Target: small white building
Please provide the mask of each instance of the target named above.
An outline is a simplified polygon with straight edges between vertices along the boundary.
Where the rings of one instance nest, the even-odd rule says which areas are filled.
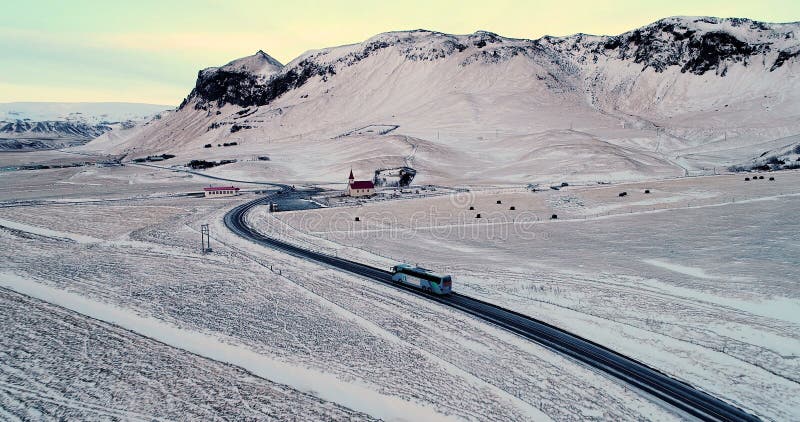
[[[355,181],[353,173],[351,168],[350,174],[348,179],[348,183],[346,193],[349,196],[354,197],[371,196],[375,194],[375,187],[373,181]]]
[[[239,195],[240,188],[232,186],[225,187],[208,187],[204,188],[205,198],[215,198],[222,197],[235,196]]]

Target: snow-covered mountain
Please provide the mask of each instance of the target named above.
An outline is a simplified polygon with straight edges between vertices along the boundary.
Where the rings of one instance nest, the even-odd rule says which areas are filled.
[[[152,118],[170,107],[161,105],[130,103],[63,103],[41,102],[17,102],[15,103],[0,103],[0,150],[23,150],[59,148],[83,144],[112,130],[128,130],[137,124]]]
[[[28,120],[19,120],[12,122],[0,122],[0,150],[35,150],[60,148],[82,144],[114,129],[105,123],[94,125],[81,122],[69,121],[46,121],[32,122]]]
[[[102,124],[98,125],[90,125],[82,122],[50,121],[33,122],[26,120],[24,121],[18,120],[0,126],[0,133],[5,135],[12,134],[22,134],[26,133],[37,134],[58,134],[64,137],[75,137],[92,139],[112,129],[110,126]]]
[[[14,121],[18,120],[41,121],[77,121],[89,124],[113,123],[117,122],[146,120],[163,111],[174,108],[174,106],[140,103],[106,102],[11,102],[7,103],[0,103],[0,121]]]
[[[409,166],[418,170],[418,181],[454,183],[513,183],[552,180],[617,180],[667,176],[706,171],[751,160],[769,150],[789,147],[784,142],[800,132],[800,88],[798,77],[800,23],[773,24],[748,20],[674,16],[617,36],[578,35],[531,40],[506,38],[484,31],[466,35],[452,35],[423,30],[383,33],[358,44],[309,51],[284,66],[263,52],[199,72],[196,85],[177,111],[140,129],[133,136],[112,140],[101,138],[86,147],[137,154],[173,153],[175,164],[193,158],[246,158],[258,154],[272,156],[269,162],[232,164],[218,169],[302,181],[324,180],[337,181],[350,166],[366,176],[378,168]]]

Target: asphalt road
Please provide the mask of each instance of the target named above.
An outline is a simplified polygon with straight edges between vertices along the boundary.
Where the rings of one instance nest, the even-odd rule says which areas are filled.
[[[224,218],[225,225],[235,233],[254,242],[300,258],[313,261],[374,280],[457,309],[528,339],[620,380],[641,391],[685,413],[701,420],[714,421],[756,421],[760,419],[735,406],[633,359],[620,354],[601,345],[534,318],[476,299],[456,293],[446,296],[435,296],[402,284],[393,283],[389,271],[340,258],[304,249],[264,235],[252,229],[246,223],[245,214],[254,207],[267,203],[271,197],[265,197],[238,206],[227,213]]]

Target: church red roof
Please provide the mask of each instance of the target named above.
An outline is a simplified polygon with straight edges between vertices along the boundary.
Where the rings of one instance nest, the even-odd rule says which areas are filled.
[[[374,189],[374,183],[371,181],[352,181],[350,184],[350,188],[353,189]]]
[[[203,187],[204,191],[212,191],[231,190],[238,191],[241,189],[240,188],[232,186],[227,186],[229,187]]]

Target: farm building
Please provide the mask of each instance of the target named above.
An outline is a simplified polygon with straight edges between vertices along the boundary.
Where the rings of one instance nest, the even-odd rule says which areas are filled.
[[[208,187],[204,188],[205,197],[208,198],[224,197],[229,196],[235,196],[239,194],[240,188],[232,186],[228,186],[226,187]]]
[[[346,193],[348,196],[355,197],[370,196],[375,194],[375,187],[373,181],[356,181],[353,174],[352,168],[348,180],[348,185]]]

